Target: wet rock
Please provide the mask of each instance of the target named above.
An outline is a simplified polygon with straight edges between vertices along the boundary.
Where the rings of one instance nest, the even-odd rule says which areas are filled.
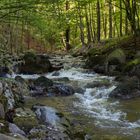
[[[3,104],[0,103],[0,119],[4,119],[5,117],[5,113]]]
[[[35,86],[30,88],[31,89],[30,94],[30,96],[34,97],[38,97],[47,96],[47,88],[42,87],[38,86]]]
[[[57,71],[53,73],[52,76],[59,76],[60,74],[61,73]]]
[[[74,87],[74,89],[75,93],[79,93],[84,94],[85,90],[85,89],[78,87]]]
[[[16,124],[20,129],[24,130],[24,132],[28,133],[31,129],[37,126],[38,126],[38,121],[36,117],[36,116],[33,111],[28,108],[23,108],[25,109],[19,108],[16,109],[16,114],[14,120],[14,124]]]
[[[5,114],[5,120],[11,123],[13,123],[13,120],[15,116],[15,109],[9,109]]]
[[[3,85],[0,81],[0,96],[3,92]]]
[[[70,79],[67,77],[64,77],[60,78],[56,78],[53,80],[64,83],[64,82],[67,83],[65,82],[70,82]]]
[[[84,87],[86,88],[90,88],[101,87],[109,87],[111,85],[110,80],[106,79],[101,79],[103,80],[94,81],[90,83],[86,83],[88,84]]]
[[[53,86],[53,81],[43,76],[42,76],[38,78],[34,81],[32,81],[28,84],[30,84],[29,87],[30,91],[30,95],[34,97],[41,96],[47,96],[47,92],[49,87]]]
[[[5,80],[1,80],[2,85],[1,90],[2,88],[2,92],[1,96],[0,101],[3,105],[6,113],[9,110],[11,110],[18,106],[24,105],[23,104],[24,99],[21,91],[25,88],[21,88],[19,84],[14,80],[6,79],[7,80],[3,79]]]
[[[68,126],[69,125],[67,121],[63,116],[64,115],[57,115],[60,114],[57,110],[51,107],[43,106],[39,105],[35,105],[34,104],[33,109],[35,112],[37,116],[41,123],[45,124],[46,126],[47,133],[46,137],[47,135],[47,140],[51,140],[55,139],[56,140],[61,140],[59,139],[63,140],[67,139],[69,140],[69,138],[66,132],[67,132],[67,128]],[[66,128],[65,126],[66,126],[67,126]]]
[[[101,74],[105,74],[106,72],[105,73],[106,69],[105,71],[105,65],[104,64],[102,65],[97,64],[97,65],[93,67],[93,70],[97,73]]]
[[[56,114],[57,112],[54,108],[45,106],[34,105],[32,109],[35,111],[36,115],[40,121],[42,121],[45,125],[46,123],[46,127],[48,125],[52,126],[56,128],[56,127],[60,127],[56,125],[58,124],[56,123],[59,123],[60,119]]]
[[[17,126],[15,124],[9,123],[9,129],[10,133],[14,134],[18,134],[21,135],[26,136],[25,132],[22,130]]]
[[[57,85],[55,85],[51,87],[48,89],[48,93],[52,96],[66,96],[73,95],[75,92],[73,88],[73,87],[67,85],[59,84]]]
[[[22,84],[26,82],[25,81],[21,76],[16,76],[15,79],[16,81],[22,83]]]
[[[8,107],[6,108],[10,109],[13,109],[15,104],[14,95],[12,92],[12,90],[8,84],[6,83],[4,83],[4,92],[3,93],[4,95],[7,99],[7,103]]]
[[[8,67],[0,67],[0,77],[7,78],[9,73],[10,73],[10,71]]]
[[[3,140],[19,140],[19,139],[9,136],[8,136],[4,134],[0,134],[0,139]],[[22,139],[25,140],[27,139]]]
[[[47,132],[47,127],[44,125],[40,125],[36,127],[35,127],[30,130],[28,138],[29,137],[31,139],[40,139],[44,140],[47,139],[48,131]]]
[[[25,64],[23,64],[23,65],[19,67],[19,73],[24,73],[33,74],[37,73],[35,74],[45,73],[51,71],[52,67],[48,57],[47,55],[37,55],[32,52],[29,52],[25,54],[23,58],[25,62]]]
[[[124,81],[120,83],[115,90],[112,91],[109,96],[112,98],[122,99],[126,100],[124,99],[130,99],[138,97],[140,97],[140,83],[139,85],[140,81],[139,78],[135,77],[130,77],[130,78],[123,80]]]
[[[44,76],[42,76],[38,78],[34,81],[34,85],[37,86],[48,88],[48,87],[53,86],[53,81],[49,79]]]

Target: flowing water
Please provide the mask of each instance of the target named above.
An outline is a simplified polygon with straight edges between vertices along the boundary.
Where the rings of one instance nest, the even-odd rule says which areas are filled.
[[[66,77],[70,79],[70,84],[82,88],[84,91],[84,93],[76,93],[71,97],[55,97],[55,99],[41,99],[41,103],[45,101],[43,100],[47,100],[47,103],[52,100],[60,104],[52,107],[59,109],[59,105],[64,107],[61,111],[64,109],[68,108],[68,114],[74,114],[73,118],[81,123],[83,128],[91,135],[93,140],[116,140],[120,139],[125,140],[140,140],[140,99],[134,99],[127,101],[123,101],[113,100],[109,98],[109,93],[115,89],[117,84],[114,80],[114,77],[102,76],[93,72],[91,72],[82,68],[84,61],[80,58],[74,58],[70,56],[58,57],[60,56],[52,58],[53,64],[57,60],[64,64],[64,69],[61,69],[57,75],[58,76],[54,76],[54,73],[45,74],[46,78],[57,79]],[[20,75],[24,78],[35,78],[39,77],[39,75]]]

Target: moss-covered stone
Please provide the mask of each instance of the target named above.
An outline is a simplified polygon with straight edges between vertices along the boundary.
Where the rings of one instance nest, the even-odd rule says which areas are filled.
[[[53,81],[49,79],[44,76],[42,76],[38,78],[34,81],[35,86],[39,86],[49,88],[47,87],[53,86]]]
[[[16,110],[16,117],[14,119],[14,123],[20,128],[26,132],[28,132],[34,127],[38,126],[38,121],[35,115],[30,109],[26,108],[26,109],[19,108],[17,109]]]
[[[25,64],[23,64],[23,65],[19,67],[19,72],[22,73],[36,74],[45,73],[51,71],[52,67],[51,68],[51,64],[48,58],[48,56],[42,55],[37,55],[31,52],[29,52],[25,54],[23,58],[25,62]]]

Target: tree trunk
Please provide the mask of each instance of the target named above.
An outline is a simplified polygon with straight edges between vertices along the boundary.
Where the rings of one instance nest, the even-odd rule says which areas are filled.
[[[91,43],[91,38],[90,25],[88,16],[87,7],[85,7],[85,12],[86,20],[87,32],[87,37],[88,43],[87,44]]]
[[[100,10],[100,4],[99,0],[97,0],[97,41],[100,42],[100,37],[101,37],[100,33],[101,29],[101,23]]]
[[[112,38],[112,0],[109,0],[109,38]]]
[[[122,0],[120,0],[120,36],[122,36]]]
[[[77,8],[78,12],[79,18],[79,23],[80,35],[80,39],[82,44],[82,48],[85,48],[86,46],[84,33],[84,29],[82,20],[81,9],[79,5],[79,3]]]
[[[69,25],[67,25],[68,26],[65,33],[65,37],[66,37],[66,49],[67,51],[70,50],[70,26]],[[66,11],[68,11],[70,7],[70,5],[69,5],[69,0],[66,0]],[[69,21],[68,21],[69,22]],[[68,23],[69,24],[69,23]]]

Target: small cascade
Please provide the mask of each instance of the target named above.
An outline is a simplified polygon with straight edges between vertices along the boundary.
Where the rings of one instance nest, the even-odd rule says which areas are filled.
[[[51,59],[49,59],[52,65],[52,67],[62,67],[62,65],[64,69],[69,69],[73,67],[79,68],[77,67],[83,67],[85,63],[84,64],[85,61],[82,56],[74,57],[73,57],[70,55],[62,56],[56,55],[51,57],[49,58]]]

